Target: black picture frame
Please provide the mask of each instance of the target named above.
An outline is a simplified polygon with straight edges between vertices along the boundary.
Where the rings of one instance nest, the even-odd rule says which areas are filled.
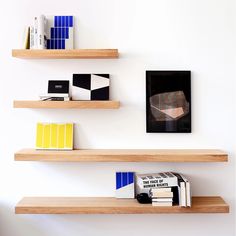
[[[146,71],[146,133],[191,133],[191,71]]]

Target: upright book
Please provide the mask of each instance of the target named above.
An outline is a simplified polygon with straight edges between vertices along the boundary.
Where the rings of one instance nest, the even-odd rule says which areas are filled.
[[[74,38],[73,40],[74,34],[74,17],[72,16],[60,16],[56,15],[58,16],[47,16],[47,49],[73,49],[74,47]]]

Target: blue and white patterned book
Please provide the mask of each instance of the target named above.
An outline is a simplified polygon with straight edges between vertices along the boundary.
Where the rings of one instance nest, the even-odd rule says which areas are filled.
[[[47,26],[47,49],[73,49],[74,47],[74,38],[73,40],[74,34],[74,17],[72,16],[47,16],[47,21],[48,19]]]
[[[116,172],[116,198],[134,198],[134,172]]]

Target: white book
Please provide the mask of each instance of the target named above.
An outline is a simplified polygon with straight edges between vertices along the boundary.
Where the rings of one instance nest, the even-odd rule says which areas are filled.
[[[140,188],[164,188],[169,187],[178,186],[178,178],[170,172],[160,172],[162,173],[142,174],[138,174],[137,177],[137,186],[138,184]]]
[[[180,206],[185,207],[187,206],[186,195],[186,187],[185,182],[181,182],[180,185]]]
[[[34,48],[32,49],[38,49],[38,18],[36,17],[34,17]]]
[[[191,192],[190,183],[185,176],[181,174],[181,176],[185,182],[186,192],[186,205],[189,207],[191,207]]]
[[[156,198],[167,197],[173,198],[173,192],[155,192],[153,193],[152,191],[152,198]]]
[[[34,49],[35,48],[34,41],[34,26],[30,26],[30,49]]]
[[[171,202],[152,202],[152,206],[164,207],[167,206],[171,206],[174,204]]]
[[[190,181],[186,182],[186,190],[187,202],[187,206],[190,207],[191,207],[191,193],[190,182],[188,182]]]
[[[171,198],[154,198],[153,197],[152,202],[173,202],[173,199]]]
[[[155,188],[157,189],[152,189],[152,193],[156,193],[165,192],[171,192],[171,188]]]
[[[186,186],[188,181],[182,174],[174,173],[173,174],[177,176],[179,184],[179,200],[180,200],[179,202],[180,206],[186,207],[188,206],[187,203],[187,198],[190,206],[191,204],[191,198],[190,187],[190,183],[188,187],[188,192]]]
[[[44,15],[40,15],[39,17],[38,15],[38,31],[37,35],[38,49],[45,49],[46,47],[46,26],[47,28],[46,23],[47,21],[45,16]]]

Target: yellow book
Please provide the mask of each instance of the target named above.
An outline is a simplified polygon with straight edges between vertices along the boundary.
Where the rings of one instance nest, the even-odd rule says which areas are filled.
[[[57,124],[52,123],[51,125],[50,123],[51,138],[51,148],[55,149],[58,148],[58,144],[57,140],[58,130]]]
[[[36,148],[43,148],[43,125],[42,123],[38,123],[37,125],[37,129],[36,144]]]
[[[66,124],[66,134],[65,147],[69,149],[73,149],[73,124]]]
[[[50,137],[51,139],[50,134],[50,124],[44,124],[43,127],[44,125],[43,130],[43,148],[47,149],[50,148]]]
[[[73,123],[39,123],[37,124],[36,145],[36,149],[40,149],[65,150],[72,150],[73,148]]]
[[[58,124],[58,146],[59,150],[61,147],[61,149],[65,148],[65,124]]]

